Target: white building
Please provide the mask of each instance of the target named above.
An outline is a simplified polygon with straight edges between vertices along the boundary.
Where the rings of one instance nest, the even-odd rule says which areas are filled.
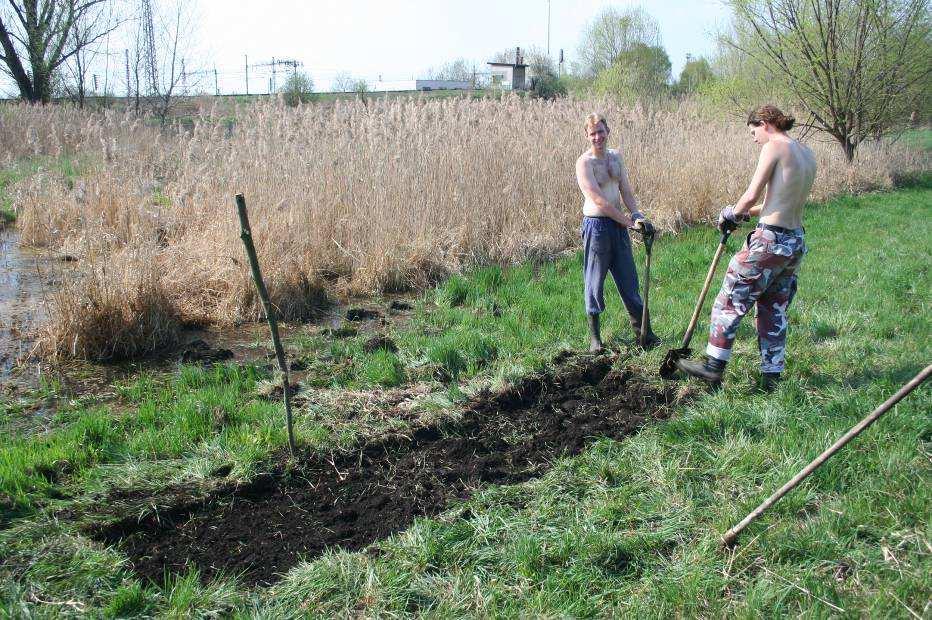
[[[444,90],[468,90],[472,88],[472,81],[448,80],[400,80],[396,81],[381,81],[374,83],[373,91],[421,91]]]
[[[527,71],[528,65],[521,63],[511,63],[489,62],[490,72],[490,87],[505,90],[522,90],[526,89],[527,79]]]

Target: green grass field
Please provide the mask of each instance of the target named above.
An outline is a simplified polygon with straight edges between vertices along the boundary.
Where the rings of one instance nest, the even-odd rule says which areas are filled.
[[[408,530],[376,544],[379,553],[334,551],[296,567],[270,588],[248,591],[232,578],[203,584],[195,574],[144,584],[128,570],[122,553],[85,538],[72,521],[55,516],[62,510],[84,511],[109,489],[160,487],[179,480],[206,480],[219,465],[233,464],[232,477],[249,479],[285,441],[280,403],[261,397],[275,378],[255,367],[180,367],[174,372],[150,372],[112,387],[117,398],[102,406],[57,395],[53,384],[35,397],[57,401],[54,418],[35,425],[22,402],[0,404],[0,423],[9,434],[0,451],[0,612],[11,617],[89,615],[102,617],[227,615],[244,617],[431,615],[444,617],[687,616],[834,616],[927,617],[932,611],[931,463],[932,395],[927,385],[910,396],[746,531],[735,552],[719,551],[720,534],[932,360],[932,185],[928,177],[916,187],[811,205],[807,215],[808,255],[801,270],[799,294],[791,310],[787,379],[773,395],[757,394],[757,353],[752,320],[744,321],[723,392],[701,395],[668,419],[620,442],[603,440],[576,458],[560,458],[545,476],[520,485],[485,488],[437,518],[417,520]],[[545,367],[560,349],[581,349],[587,342],[581,299],[580,257],[508,269],[492,267],[446,281],[417,301],[413,320],[389,333],[399,350],[364,352],[365,335],[333,340],[312,330],[293,338],[289,351],[306,363],[313,398],[298,408],[298,441],[313,446],[354,445],[382,429],[402,429],[416,421],[385,418],[371,403],[346,420],[347,395],[423,389],[417,421],[443,417],[482,385],[500,386]],[[656,241],[650,306],[663,347],[621,361],[653,374],[668,347],[677,346],[717,240],[713,229],[698,228]],[[602,331],[610,345],[629,352],[631,337],[617,297],[610,294]],[[701,349],[709,315],[704,313],[693,345]]]

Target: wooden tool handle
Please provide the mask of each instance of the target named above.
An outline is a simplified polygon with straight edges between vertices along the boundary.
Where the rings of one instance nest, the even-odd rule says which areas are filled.
[[[719,261],[725,249],[728,237],[730,233],[722,233],[721,239],[711,264],[688,326],[681,346],[684,348],[688,347],[694,331],[713,277]]]

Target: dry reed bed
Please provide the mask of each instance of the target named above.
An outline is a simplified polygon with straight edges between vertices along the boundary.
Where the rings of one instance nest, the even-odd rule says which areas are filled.
[[[368,100],[292,109],[273,102],[238,108],[233,118],[223,118],[214,110],[203,110],[188,129],[161,130],[141,120],[113,113],[83,113],[64,107],[9,106],[0,111],[0,135],[8,163],[26,157],[76,157],[84,170],[79,180],[69,180],[51,166],[14,186],[14,201],[23,242],[80,256],[83,276],[57,292],[41,340],[46,356],[129,357],[153,352],[175,343],[180,323],[227,324],[256,319],[260,313],[238,235],[232,195],[245,193],[261,263],[274,300],[287,318],[298,319],[312,315],[325,294],[360,294],[419,287],[442,275],[485,263],[509,263],[558,252],[576,244],[581,198],[574,177],[574,160],[586,146],[581,120],[593,109],[604,111],[612,124],[612,144],[621,144],[641,207],[667,231],[708,217],[742,192],[758,155],[741,122],[712,118],[690,102],[671,110],[622,109],[608,101],[533,101],[516,98],[498,100]],[[891,185],[897,174],[928,168],[928,158],[893,145],[864,145],[855,166],[847,166],[834,143],[812,142],[820,162],[815,194],[818,199],[841,191]]]

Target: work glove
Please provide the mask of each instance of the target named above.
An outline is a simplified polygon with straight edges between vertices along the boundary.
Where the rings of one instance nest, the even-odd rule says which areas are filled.
[[[655,229],[651,223],[640,211],[636,211],[632,216],[633,224],[631,228],[636,231],[641,233],[646,236],[655,236]]]
[[[718,228],[722,233],[726,234],[730,233],[738,228],[741,222],[749,221],[750,217],[746,214],[736,214],[733,206],[730,205],[723,208],[720,213],[718,219]]]

